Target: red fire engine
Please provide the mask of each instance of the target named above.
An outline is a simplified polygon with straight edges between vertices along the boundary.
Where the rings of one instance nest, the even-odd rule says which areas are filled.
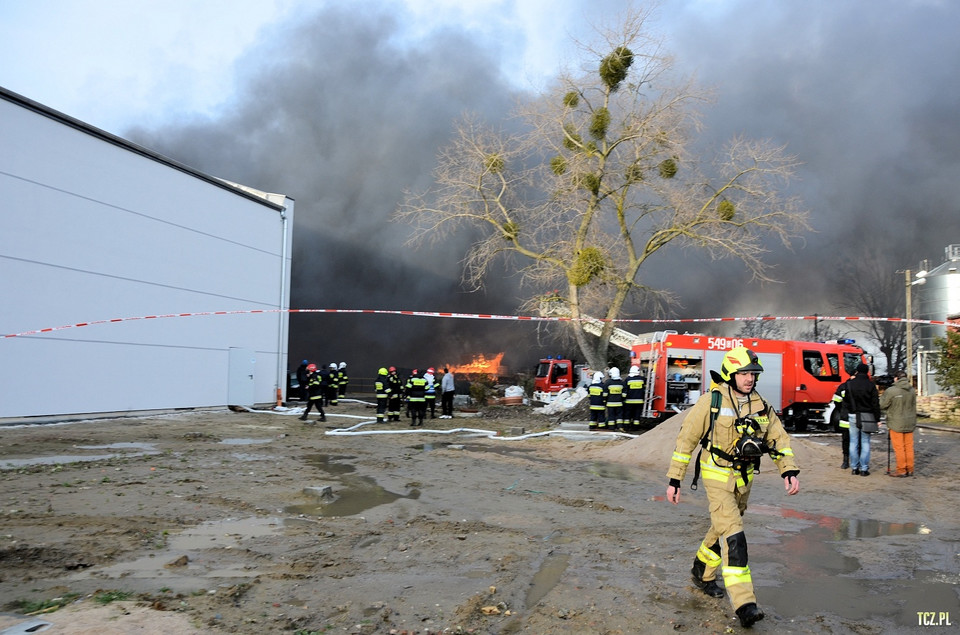
[[[710,336],[702,334],[682,334],[669,330],[637,335],[614,326],[610,338],[610,344],[630,351],[631,365],[639,366],[645,379],[645,404],[644,417],[652,426],[692,405],[703,392],[711,389],[711,371],[719,371],[724,352],[743,345],[757,353],[764,370],[757,384],[757,391],[778,413],[787,427],[801,432],[812,425],[825,429],[824,412],[839,384],[849,378],[861,361],[872,367],[872,356],[868,355],[851,339],[817,342]],[[539,362],[533,399],[549,403],[563,389],[590,383],[590,371],[582,365],[576,365],[570,360],[547,358]],[[569,312],[563,304],[548,298],[541,302],[540,313],[545,316],[568,316]],[[589,333],[600,335],[605,323],[591,316],[580,316],[581,326]]]
[[[827,428],[824,412],[839,384],[849,378],[859,363],[871,363],[873,359],[851,340],[838,340],[825,343],[711,336],[700,334],[679,334],[674,331],[663,331],[637,337],[631,348],[631,363],[641,367],[646,380],[645,417],[656,422],[693,404],[702,393],[711,387],[711,370],[719,370],[724,352],[742,345],[756,352],[764,369],[756,389],[778,413],[787,427],[801,432],[811,425]]]
[[[551,402],[562,391],[575,388],[582,385],[590,383],[589,369],[583,364],[577,364],[573,360],[560,356],[549,356],[539,361],[535,372],[533,400],[545,403]]]
[[[724,351],[743,345],[757,353],[764,369],[756,389],[782,418],[786,427],[802,432],[812,425],[825,430],[828,425],[823,414],[839,384],[849,378],[859,363],[872,364],[872,358],[850,339],[830,341],[825,343],[714,336],[663,331],[642,335],[629,334],[618,329],[617,345],[630,350],[631,363],[639,366],[645,379],[645,404],[644,417],[652,425],[692,405],[702,393],[711,387],[711,371],[719,369]],[[586,366],[560,356],[540,359],[536,372],[533,399],[549,404],[560,392],[591,383],[591,372]],[[624,345],[629,336],[631,345]]]

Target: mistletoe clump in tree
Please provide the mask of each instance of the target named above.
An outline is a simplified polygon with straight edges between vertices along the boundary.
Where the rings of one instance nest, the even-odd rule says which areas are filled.
[[[476,238],[464,261],[464,279],[479,289],[492,263],[503,257],[520,273],[529,298],[520,310],[538,310],[549,289],[552,311],[574,318],[568,323],[585,360],[593,368],[605,367],[613,324],[631,305],[657,307],[674,300],[670,291],[648,283],[641,274],[644,263],[668,246],[698,249],[712,258],[740,259],[755,280],[770,280],[764,258],[771,240],[787,246],[795,235],[807,229],[807,215],[795,198],[779,194],[798,163],[780,146],[735,137],[711,161],[695,155],[693,147],[699,127],[696,109],[707,97],[688,81],[672,81],[670,60],[648,29],[649,12],[631,11],[613,28],[603,29],[600,47],[581,46],[587,72],[562,74],[555,89],[519,110],[522,132],[497,130],[468,115],[460,124],[452,142],[440,154],[433,188],[409,194],[396,219],[415,225],[417,240],[444,239],[454,232],[469,231]],[[606,320],[599,340],[582,329],[584,315]]]

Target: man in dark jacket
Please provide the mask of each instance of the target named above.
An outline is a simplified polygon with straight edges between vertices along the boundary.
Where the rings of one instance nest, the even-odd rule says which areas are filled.
[[[299,399],[305,402],[308,398],[308,388],[307,384],[308,378],[308,372],[307,368],[309,363],[308,360],[304,359],[296,371],[296,375],[298,382]]]
[[[849,460],[853,475],[869,476],[870,444],[870,433],[863,431],[861,421],[864,414],[872,415],[875,421],[879,422],[880,416],[879,394],[875,385],[869,376],[869,367],[861,362],[856,369],[856,374],[847,381],[844,403],[849,414],[850,434]]]

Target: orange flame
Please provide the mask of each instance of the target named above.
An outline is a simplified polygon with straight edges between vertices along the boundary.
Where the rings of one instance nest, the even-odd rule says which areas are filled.
[[[500,351],[496,356],[489,358],[482,354],[476,354],[470,363],[459,365],[445,364],[453,373],[474,374],[499,375],[501,371],[501,361],[505,353]]]

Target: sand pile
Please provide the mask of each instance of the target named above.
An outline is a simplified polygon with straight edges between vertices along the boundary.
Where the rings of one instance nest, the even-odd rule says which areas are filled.
[[[676,441],[685,413],[680,413],[666,420],[655,428],[634,439],[597,450],[596,459],[641,466],[666,474]],[[793,436],[792,445],[796,459],[803,473],[809,476],[811,472],[819,472],[824,468],[839,462],[841,455],[839,435],[833,436],[805,437]],[[761,470],[768,471],[772,466],[765,457],[762,463]]]

